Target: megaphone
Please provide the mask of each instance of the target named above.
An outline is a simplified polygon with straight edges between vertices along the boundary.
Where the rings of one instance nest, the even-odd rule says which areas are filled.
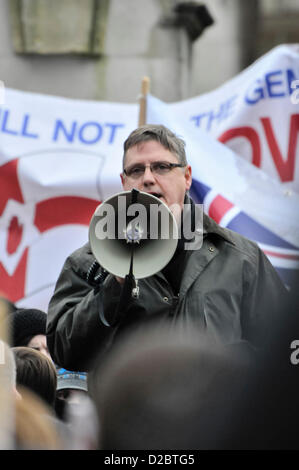
[[[158,272],[166,266],[174,254],[178,241],[178,227],[174,216],[166,204],[157,197],[144,192],[134,189],[130,191],[123,191],[108,198],[97,207],[89,225],[89,240],[92,251],[97,261],[105,270],[114,275],[123,278],[130,272],[137,279],[146,278]]]

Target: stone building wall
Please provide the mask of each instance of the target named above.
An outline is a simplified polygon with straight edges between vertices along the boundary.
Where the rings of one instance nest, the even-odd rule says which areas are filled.
[[[92,99],[135,103],[140,92],[142,76],[150,76],[151,93],[168,102],[182,100],[212,90],[234,76],[262,54],[281,42],[299,42],[299,2],[292,0],[209,0],[203,2],[193,2],[193,6],[205,4],[215,23],[201,31],[195,20],[196,10],[188,17],[175,13],[178,5],[190,5],[188,1],[167,0],[0,0],[0,80],[4,81],[7,87],[80,99]]]

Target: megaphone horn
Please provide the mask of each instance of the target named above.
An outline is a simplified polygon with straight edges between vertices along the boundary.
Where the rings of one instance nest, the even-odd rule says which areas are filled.
[[[92,252],[100,265],[107,271],[116,276],[124,278],[129,272],[131,266],[133,276],[137,279],[145,278],[154,274],[164,268],[172,257],[176,249],[178,241],[178,230],[176,220],[169,208],[157,197],[144,192],[134,189],[130,191],[125,191],[114,195],[108,198],[97,207],[89,225],[89,240]],[[134,259],[132,265],[132,253]]]

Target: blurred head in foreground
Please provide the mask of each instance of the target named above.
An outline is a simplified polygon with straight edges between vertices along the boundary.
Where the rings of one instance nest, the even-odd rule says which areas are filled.
[[[226,424],[233,420],[237,411],[241,395],[245,393],[247,373],[251,359],[247,349],[242,343],[232,346],[222,346],[204,338],[196,331],[182,334],[181,331],[171,328],[164,329],[150,328],[145,332],[136,332],[128,335],[105,359],[101,358],[101,366],[95,367],[91,375],[90,390],[96,404],[100,426],[99,447],[103,449],[209,449],[230,447],[233,438]]]

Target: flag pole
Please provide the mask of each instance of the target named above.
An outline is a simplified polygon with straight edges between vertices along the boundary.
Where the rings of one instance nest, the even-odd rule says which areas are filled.
[[[149,77],[145,76],[142,80],[141,89],[141,94],[139,100],[139,115],[138,126],[142,126],[142,125],[146,124],[146,111],[147,95],[149,92],[150,85],[150,81]]]

